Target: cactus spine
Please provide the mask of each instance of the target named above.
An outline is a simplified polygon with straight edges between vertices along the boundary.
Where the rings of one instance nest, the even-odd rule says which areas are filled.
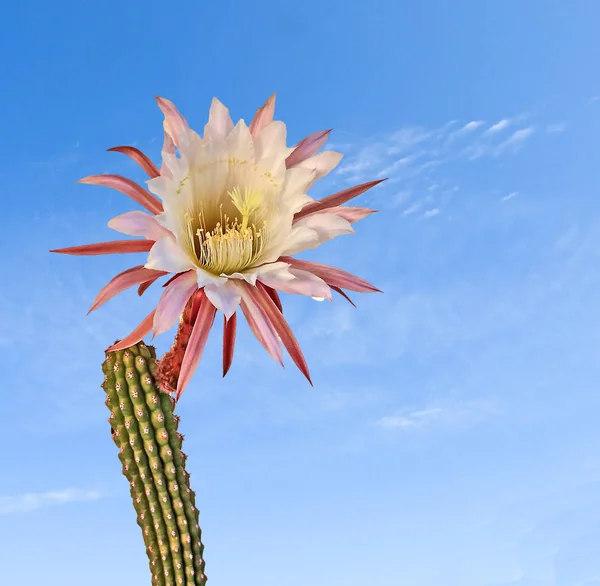
[[[185,469],[186,455],[181,451],[183,436],[177,432],[179,419],[173,412],[175,401],[170,395],[159,390],[155,382],[156,356],[154,348],[141,342],[122,351],[107,352],[103,365],[104,377],[103,388],[107,395],[106,404],[110,410],[110,421],[114,443],[118,446],[123,472],[130,484],[130,492],[137,515],[137,522],[142,530],[154,586],[205,586],[207,579],[204,573],[203,545],[198,521],[199,513],[195,506],[195,493],[190,489],[189,475]]]

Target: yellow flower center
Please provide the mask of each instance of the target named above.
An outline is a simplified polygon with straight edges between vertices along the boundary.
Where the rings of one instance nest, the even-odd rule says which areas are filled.
[[[248,267],[261,253],[264,248],[267,234],[267,223],[260,211],[263,198],[259,190],[236,186],[227,192],[231,203],[240,216],[234,215],[232,219],[224,210],[223,202],[219,206],[219,217],[211,229],[207,227],[207,216],[201,204],[199,213],[187,213],[185,217],[189,247],[203,269],[217,275],[238,272]],[[231,209],[230,204],[225,207]]]

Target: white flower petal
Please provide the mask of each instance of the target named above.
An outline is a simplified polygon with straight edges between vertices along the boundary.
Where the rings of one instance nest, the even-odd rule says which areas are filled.
[[[317,213],[304,217],[296,222],[292,231],[299,230],[299,234],[295,234],[293,239],[290,237],[290,243],[282,254],[286,256],[295,254],[304,250],[315,248],[321,244],[339,235],[353,233],[354,231],[350,223],[345,219],[335,214],[323,212],[325,213]],[[314,235],[311,239],[309,236],[310,232]]]
[[[271,262],[249,270],[244,272],[247,274],[252,274],[254,279],[262,280],[263,277],[270,277],[282,281],[290,281],[294,279],[294,276],[289,271],[290,264],[282,262]]]
[[[172,213],[168,213],[166,210],[155,216],[155,218],[158,224],[173,233],[174,224],[179,226],[179,222],[175,223],[177,219],[176,215]]]
[[[244,280],[253,286],[256,284],[256,280],[262,275],[272,274],[278,274],[280,278],[290,280],[294,278],[288,270],[290,265],[288,263],[280,262],[271,262],[249,269],[242,272],[237,272],[227,276],[230,278]]]
[[[203,148],[210,141],[205,141],[194,131],[189,129],[181,134],[178,150],[181,157],[170,159],[169,164],[174,176],[180,180],[188,173],[190,165],[195,162]]]
[[[280,152],[278,153],[261,159],[259,165],[260,170],[264,173],[269,173],[276,184],[280,186],[284,183],[286,175],[286,167],[285,160],[286,156]]]
[[[174,193],[176,184],[172,178],[162,175],[155,178],[146,181],[147,186],[149,191],[163,200],[168,197]],[[168,163],[165,165],[169,166]]]
[[[254,143],[248,127],[243,120],[240,120],[226,138],[226,141],[229,153],[229,157],[254,163],[255,161]]]
[[[157,240],[163,237],[171,235],[167,229],[160,225],[155,216],[139,211],[131,211],[120,215],[112,219],[108,223],[109,227],[119,232],[133,236],[142,236],[150,240]]]
[[[254,144],[257,164],[263,159],[266,159],[275,156],[281,156],[285,159],[289,150],[286,145],[286,136],[287,132],[285,124],[280,121],[273,121],[264,127],[254,138]]]
[[[296,222],[280,249],[277,253],[278,257],[283,256],[290,256],[301,250],[313,248],[319,244],[318,240],[318,236],[316,232],[304,226],[298,226]],[[314,246],[310,245],[315,242]]]
[[[238,272],[227,275],[228,278],[233,279],[243,280],[250,284],[250,285],[254,286],[256,282],[256,274],[250,271],[249,272],[241,273]]]
[[[200,268],[196,267],[196,276],[199,289],[208,285],[221,285],[225,283],[227,279],[221,276],[216,276]]]
[[[303,209],[307,205],[316,201],[313,198],[303,193],[299,193],[294,195],[288,196],[285,202],[286,208],[293,214],[295,214]]]
[[[312,181],[311,185],[328,174],[330,172],[339,164],[343,157],[343,155],[334,151],[323,151],[297,164],[294,168],[300,167],[313,170],[315,171],[315,175]]]
[[[286,202],[291,202],[300,195],[306,197],[306,192],[314,179],[316,171],[313,169],[308,169],[300,167],[295,167],[287,170],[284,184],[281,193],[282,200]]]
[[[210,109],[208,122],[205,126],[204,131],[204,138],[210,140],[221,139],[225,139],[228,134],[233,130],[233,123],[229,114],[229,110],[216,98],[213,98]]]
[[[167,236],[157,240],[148,255],[148,259],[145,268],[166,271],[172,273],[177,273],[197,268],[192,261],[182,249],[178,246],[174,236]]]
[[[328,285],[320,278],[309,272],[296,269],[288,269],[286,276],[281,272],[275,272],[259,275],[258,279],[266,285],[285,293],[297,294],[331,300],[331,291]],[[290,280],[289,276],[293,277]]]
[[[236,283],[232,281],[227,281],[222,285],[208,285],[204,287],[204,292],[211,303],[219,310],[223,312],[228,319],[236,312],[241,300],[241,292]]]

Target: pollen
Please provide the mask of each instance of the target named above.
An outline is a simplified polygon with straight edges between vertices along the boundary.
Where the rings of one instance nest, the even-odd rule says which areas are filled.
[[[268,228],[263,209],[264,196],[259,190],[237,186],[226,192],[230,199],[230,204],[225,207],[240,213],[232,218],[223,210],[223,202],[219,206],[217,220],[210,229],[206,224],[206,215],[201,207],[199,211],[191,212],[185,215],[187,239],[200,265],[206,270],[216,275],[232,273],[246,269],[264,250],[268,234]]]

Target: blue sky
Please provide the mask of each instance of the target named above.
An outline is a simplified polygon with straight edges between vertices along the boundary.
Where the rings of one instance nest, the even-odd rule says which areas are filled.
[[[97,291],[116,273],[144,259],[51,256],[48,249],[112,239],[107,220],[134,207],[128,198],[107,189],[74,184],[81,176],[109,172],[144,180],[135,164],[105,148],[132,143],[158,160],[162,120],[153,95],[171,98],[194,127],[202,130],[213,95],[225,102],[235,119],[248,119],[273,91],[278,95],[276,118],[286,121],[291,145],[311,132],[334,127],[330,145],[347,157],[314,192],[315,197],[385,175],[391,179],[358,200],[382,211],[358,223],[355,235],[342,237],[305,256],[359,274],[385,291],[383,295],[354,295],[356,310],[337,297],[333,304],[286,296],[287,316],[305,352],[315,385],[312,389],[290,363],[283,371],[242,327],[231,373],[220,379],[220,336],[213,332],[198,372],[178,405],[193,486],[197,492],[211,586],[352,586],[600,586],[600,393],[600,164],[600,40],[597,34],[600,4],[541,0],[392,2],[307,1],[293,5],[281,2],[75,2],[7,4],[0,47],[4,83],[0,173],[4,192],[0,300],[0,346],[4,362],[3,475],[0,503],[2,586],[149,584],[144,549],[106,420],[100,365],[105,347],[131,330],[157,301],[157,289],[140,300],[132,290],[86,318]],[[157,339],[160,353],[169,348],[173,332]]]

